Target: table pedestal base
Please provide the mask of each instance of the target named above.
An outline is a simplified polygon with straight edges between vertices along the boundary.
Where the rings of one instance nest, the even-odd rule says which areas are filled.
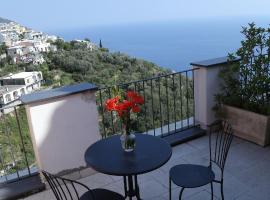
[[[128,196],[129,200],[132,200],[132,196],[133,198],[134,196],[138,199],[136,200],[141,200],[140,195],[140,193],[137,179],[137,175],[128,175],[130,176],[125,176],[123,177],[124,181],[124,185],[125,197],[126,199]]]

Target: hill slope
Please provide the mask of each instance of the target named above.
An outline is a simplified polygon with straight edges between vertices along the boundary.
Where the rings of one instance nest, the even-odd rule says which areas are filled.
[[[13,21],[3,18],[0,17],[0,23],[8,23]]]

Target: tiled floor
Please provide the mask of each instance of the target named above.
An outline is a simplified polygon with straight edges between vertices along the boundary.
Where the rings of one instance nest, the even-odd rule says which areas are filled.
[[[224,191],[226,200],[270,200],[270,147],[263,148],[243,140],[236,138],[235,137],[225,167],[224,182]],[[142,198],[146,200],[168,200],[168,174],[170,167],[171,167],[177,164],[185,163],[208,164],[208,136],[202,137],[184,144],[179,145],[173,148],[173,154],[169,162],[159,169],[150,173],[139,176],[139,181]],[[122,178],[97,173],[97,174],[78,180],[92,188],[100,187],[109,189],[123,194],[123,187]],[[203,200],[211,199],[210,194],[210,186],[209,185],[195,189],[186,189],[183,195],[183,199],[192,200]],[[49,190],[24,198],[27,200],[54,200],[51,190]],[[174,200],[178,199],[180,189],[173,185],[173,198]],[[219,184],[214,185],[215,199],[220,199],[220,195]]]

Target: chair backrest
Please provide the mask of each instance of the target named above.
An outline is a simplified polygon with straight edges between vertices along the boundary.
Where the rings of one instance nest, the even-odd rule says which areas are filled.
[[[44,176],[52,190],[57,200],[73,200],[77,199],[79,200],[80,196],[81,190],[79,189],[83,189],[87,192],[89,193],[90,197],[92,197],[93,200],[94,198],[94,196],[90,188],[83,184],[79,182],[72,180],[53,175],[45,171],[42,171],[43,176]]]
[[[210,161],[210,166],[211,166],[213,161],[223,172],[227,157],[233,138],[233,131],[231,125],[226,121],[219,120],[210,125],[209,141]]]

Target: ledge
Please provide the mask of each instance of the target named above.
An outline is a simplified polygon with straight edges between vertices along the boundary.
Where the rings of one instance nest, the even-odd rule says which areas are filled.
[[[68,86],[66,86],[54,89],[46,90],[29,94],[24,95],[19,99],[23,102],[21,103],[27,104],[31,103],[45,100],[55,98],[57,98],[74,94],[90,90],[96,90],[99,88],[95,85],[90,83],[83,83],[74,85]]]
[[[228,57],[226,56],[224,57],[222,57],[211,59],[195,62],[190,63],[190,65],[194,66],[203,67],[211,67],[219,65],[226,64],[228,63]],[[240,58],[237,58],[231,61],[232,62],[236,62],[240,61]]]
[[[35,174],[29,177],[24,178],[20,180],[2,185],[1,184],[0,193],[0,200],[4,200],[19,199],[20,197],[24,197],[41,191],[45,189],[45,185],[41,180],[38,173]]]
[[[205,135],[206,133],[206,131],[197,126],[197,127],[188,128],[184,130],[179,129],[176,133],[170,134],[166,136],[162,137],[172,146],[176,146],[176,145],[184,143],[197,138]]]

